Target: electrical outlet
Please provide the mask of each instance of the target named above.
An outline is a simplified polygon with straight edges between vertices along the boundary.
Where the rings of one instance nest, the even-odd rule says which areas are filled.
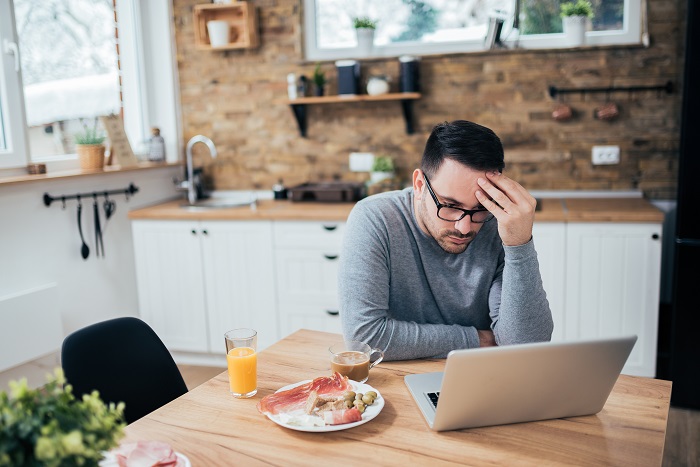
[[[619,146],[593,146],[592,151],[592,164],[597,165],[605,165],[618,164],[620,161],[620,150]]]
[[[349,165],[350,171],[357,172],[370,172],[374,161],[374,153],[364,153],[354,152],[350,153],[349,160]]]

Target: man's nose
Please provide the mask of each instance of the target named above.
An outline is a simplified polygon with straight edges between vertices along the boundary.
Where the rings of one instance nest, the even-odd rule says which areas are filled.
[[[471,217],[468,215],[458,221],[455,222],[455,229],[457,230],[464,235],[471,231]]]

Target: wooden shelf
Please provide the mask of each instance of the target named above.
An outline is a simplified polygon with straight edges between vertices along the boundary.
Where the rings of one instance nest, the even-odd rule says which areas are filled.
[[[406,134],[414,134],[413,121],[413,101],[421,98],[421,93],[391,93],[376,95],[343,95],[312,97],[303,97],[286,101],[291,107],[298,125],[301,136],[306,138],[307,134],[307,116],[306,105],[349,103],[366,102],[395,101],[401,101],[403,114],[406,125]]]
[[[253,48],[259,46],[259,40],[256,9],[253,3],[243,1],[229,4],[203,4],[195,5],[193,11],[195,35],[195,43],[199,49],[204,50],[218,51],[249,48]],[[230,26],[229,44],[221,47],[211,47],[207,27],[207,22],[213,20],[226,20]]]

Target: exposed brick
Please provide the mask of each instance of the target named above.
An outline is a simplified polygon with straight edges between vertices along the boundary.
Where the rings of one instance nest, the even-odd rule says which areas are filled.
[[[416,133],[407,136],[399,102],[314,105],[308,107],[308,138],[301,138],[287,100],[286,74],[311,75],[316,64],[303,60],[301,0],[255,0],[259,16],[261,45],[256,49],[221,52],[200,51],[194,46],[192,8],[201,0],[174,0],[173,8],[184,140],[200,133],[211,137],[219,150],[219,158],[211,162],[206,151],[196,148],[196,158],[206,164],[208,177],[217,189],[269,189],[281,177],[288,186],[308,181],[340,179],[363,182],[369,175],[349,172],[348,153],[354,151],[367,151],[394,156],[399,177],[409,184],[413,170],[417,167],[429,132],[436,123],[464,118],[491,127],[503,140],[506,157],[506,172],[529,189],[642,189],[647,197],[675,198],[676,186],[681,88],[670,94],[652,92],[560,95],[554,101],[547,92],[550,84],[561,88],[656,85],[671,80],[679,89],[682,75],[685,2],[678,0],[649,0],[650,48],[631,46],[567,50],[511,50],[421,57],[422,98],[414,103]],[[392,91],[398,91],[398,61],[394,58],[362,61],[362,90],[372,74],[390,75]],[[592,145],[620,145],[621,163],[613,166],[592,166],[590,160]],[[618,104],[621,116],[614,122],[604,122],[592,118],[596,108],[609,100]],[[575,116],[568,122],[555,122],[550,113],[559,101],[571,106]],[[332,62],[321,62],[329,80],[327,94],[337,93],[335,68]]]

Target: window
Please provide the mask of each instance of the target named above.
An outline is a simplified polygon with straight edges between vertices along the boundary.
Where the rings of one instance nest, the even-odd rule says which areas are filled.
[[[346,58],[363,58],[360,53],[352,23],[353,17],[368,17],[377,21],[372,56],[389,57],[405,54],[426,54],[479,51],[485,49],[485,40],[489,27],[502,20],[504,25],[500,35],[506,47],[543,48],[565,47],[562,32],[562,21],[559,15],[561,0],[405,0],[385,0],[381,2],[366,0],[304,0],[305,42],[306,58],[312,60]],[[592,45],[641,43],[641,0],[591,0],[595,15],[592,21],[592,30],[587,32],[586,43]]]
[[[141,153],[152,126],[159,126],[166,139],[166,152],[171,160],[177,159],[180,143],[176,107],[176,91],[177,75],[174,71],[170,2],[166,0],[151,0],[145,3],[134,0],[6,0],[0,2],[0,38],[5,45],[2,50],[3,66],[0,70],[0,167],[21,167],[31,160],[46,162],[69,159],[75,162],[73,136],[85,126],[92,126],[99,116],[123,112],[125,128],[134,152]]]

